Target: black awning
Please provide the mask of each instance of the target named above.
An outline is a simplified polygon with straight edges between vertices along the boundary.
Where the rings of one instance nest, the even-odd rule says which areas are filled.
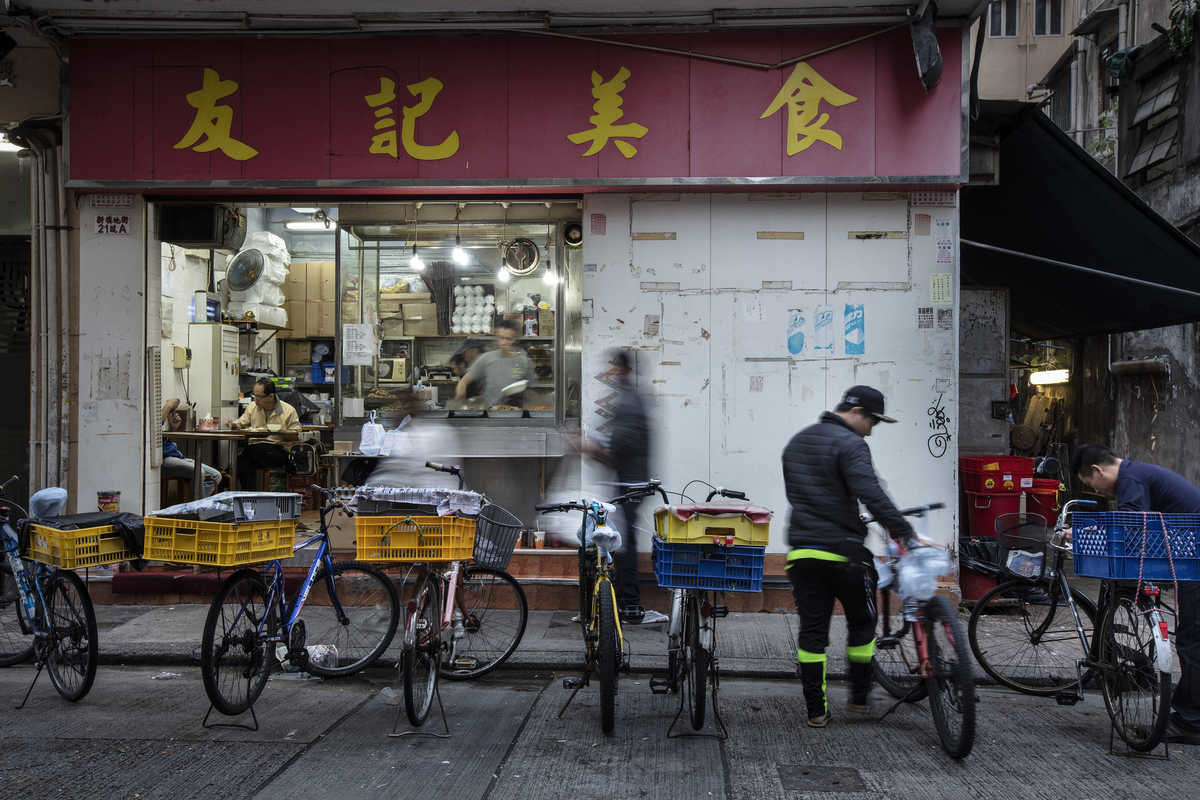
[[[968,186],[961,191],[962,284],[966,286],[1009,287],[1013,329],[1034,338],[1055,338],[1127,331],[1200,321],[1200,246],[1180,232],[1074,142],[1032,104],[985,100],[971,134],[999,139],[999,186]],[[1010,252],[973,246],[966,242],[975,242]]]

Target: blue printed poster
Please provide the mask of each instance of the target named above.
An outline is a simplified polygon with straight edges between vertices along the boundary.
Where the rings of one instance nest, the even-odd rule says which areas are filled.
[[[845,355],[865,355],[865,313],[863,304],[846,304],[844,310],[844,329]]]

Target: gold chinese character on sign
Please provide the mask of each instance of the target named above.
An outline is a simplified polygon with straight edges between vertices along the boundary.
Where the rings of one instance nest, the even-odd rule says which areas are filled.
[[[759,117],[764,119],[776,113],[786,104],[788,108],[787,121],[786,152],[790,157],[807,149],[817,141],[821,141],[841,151],[843,144],[842,136],[835,131],[824,127],[830,119],[830,115],[819,110],[822,101],[838,107],[855,102],[859,99],[839,89],[824,78],[805,62],[799,62],[765,111]]]
[[[196,152],[204,153],[219,150],[232,159],[242,161],[252,158],[259,153],[256,149],[233,138],[231,132],[233,117],[233,108],[227,105],[217,105],[218,101],[237,92],[239,84],[231,80],[221,80],[219,75],[214,69],[204,68],[202,88],[186,95],[187,103],[197,110],[191,126],[180,141],[174,145],[174,149],[192,149]]]
[[[453,131],[438,145],[422,145],[417,142],[415,132],[416,121],[430,110],[435,99],[444,87],[444,83],[433,77],[407,86],[408,91],[419,100],[416,106],[403,106],[399,142],[397,138],[396,123],[391,105],[396,99],[395,82],[388,78],[382,77],[378,93],[366,95],[364,99],[375,115],[374,130],[378,131],[372,137],[368,153],[399,157],[399,147],[402,146],[406,154],[418,160],[438,160],[452,157],[459,150],[460,140],[457,131]]]
[[[627,68],[621,67],[613,78],[607,82],[597,71],[591,71],[592,94],[596,101],[593,105],[594,115],[588,118],[593,127],[587,130],[570,134],[566,137],[574,144],[581,144],[590,140],[591,144],[581,157],[592,156],[601,151],[611,139],[618,150],[627,160],[638,153],[637,146],[622,139],[629,138],[640,139],[648,133],[648,128],[638,123],[615,124],[625,115],[621,108],[623,100],[620,94],[626,87],[626,82],[632,74]]]

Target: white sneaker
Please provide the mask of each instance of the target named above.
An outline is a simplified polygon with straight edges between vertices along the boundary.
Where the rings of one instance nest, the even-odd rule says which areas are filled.
[[[669,617],[666,615],[660,612],[652,610],[646,610],[643,615],[640,624],[661,624],[669,621]]]

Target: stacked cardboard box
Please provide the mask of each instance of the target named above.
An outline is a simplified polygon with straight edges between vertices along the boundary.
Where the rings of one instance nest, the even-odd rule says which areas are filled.
[[[406,293],[380,292],[380,317],[383,330],[383,339],[426,335],[433,336],[438,335],[437,310],[429,292],[414,292]]]
[[[283,338],[332,338],[335,334],[336,275],[334,261],[321,262],[293,262],[290,266],[289,274],[284,287],[290,329]]]

